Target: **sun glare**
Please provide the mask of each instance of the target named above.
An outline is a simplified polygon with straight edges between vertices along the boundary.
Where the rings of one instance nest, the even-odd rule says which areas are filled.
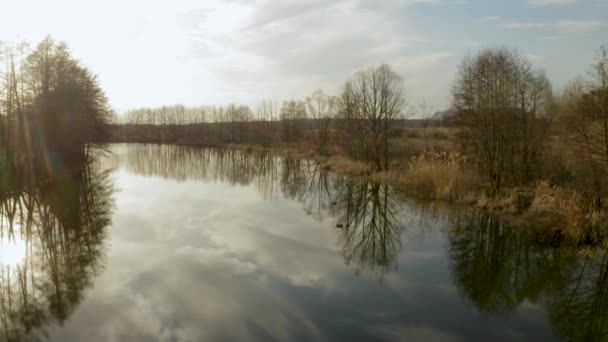
[[[14,238],[0,237],[0,266],[4,266],[15,267],[19,265],[24,261],[26,254],[26,244],[22,239],[18,238],[12,239]]]

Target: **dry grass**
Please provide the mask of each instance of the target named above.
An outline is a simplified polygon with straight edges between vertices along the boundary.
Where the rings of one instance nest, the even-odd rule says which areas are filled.
[[[579,192],[559,188],[550,186],[548,182],[540,182],[537,187],[534,199],[529,209],[531,215],[540,215],[552,218],[550,226],[548,228],[550,233],[559,233],[568,241],[577,244],[598,244],[608,240],[608,216],[606,212],[597,208],[590,208],[587,199]]]
[[[326,158],[316,158],[316,160],[321,166],[325,170],[334,172],[340,174],[360,176],[367,176],[373,173],[373,169],[371,165],[367,163],[356,161],[350,159],[342,156],[334,156]]]
[[[418,196],[423,198],[444,200],[456,202],[469,202],[474,201],[480,188],[481,179],[477,173],[467,163],[464,157],[456,153],[452,153],[432,151],[427,151],[416,157],[411,160],[407,169],[401,176],[399,182],[402,187]]]
[[[590,208],[584,195],[578,192],[550,185],[549,182],[541,182],[535,187],[504,188],[501,193],[491,197],[486,195],[485,181],[465,158],[456,152],[429,150],[408,158],[401,169],[393,167],[390,171],[376,172],[371,164],[352,160],[338,154],[327,157],[318,156],[313,149],[296,146],[276,146],[268,149],[249,145],[233,145],[229,147],[249,151],[266,151],[294,158],[315,160],[323,169],[340,174],[368,177],[372,181],[390,184],[403,190],[408,194],[424,200],[439,200],[453,203],[474,205],[505,218],[511,223],[534,234],[539,242],[555,242],[579,245],[596,245],[608,243],[608,212],[604,209]]]

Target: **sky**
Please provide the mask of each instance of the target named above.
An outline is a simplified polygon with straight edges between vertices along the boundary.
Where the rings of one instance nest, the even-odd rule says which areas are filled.
[[[423,101],[436,110],[446,109],[450,101],[450,91],[458,66],[464,57],[486,47],[515,47],[538,68],[544,69],[556,88],[563,87],[568,81],[586,73],[599,47],[608,43],[608,0],[289,0],[53,0],[6,0],[0,15],[0,41],[11,42],[26,40],[35,44],[47,35],[66,42],[75,57],[96,74],[113,107],[119,111],[135,108],[175,104],[196,105],[222,105],[233,102],[254,106],[259,100],[268,99],[280,102],[287,99],[302,99],[319,88],[330,94],[338,94],[343,83],[361,68],[387,63],[404,79],[409,104],[417,104]]]

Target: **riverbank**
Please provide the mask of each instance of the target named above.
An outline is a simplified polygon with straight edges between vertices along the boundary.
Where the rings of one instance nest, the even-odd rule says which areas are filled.
[[[265,152],[292,158],[313,160],[326,170],[340,174],[366,178],[372,181],[388,184],[398,189],[408,196],[421,201],[440,201],[450,205],[474,207],[501,217],[511,225],[527,230],[540,242],[555,244],[588,245],[608,245],[608,212],[605,207],[599,208],[590,207],[584,195],[575,191],[555,186],[544,180],[528,186],[508,187],[493,196],[487,183],[474,169],[465,158],[454,152],[428,151],[401,163],[395,163],[394,169],[387,171],[376,171],[370,164],[352,160],[342,155],[320,156],[310,149],[299,147],[274,147],[270,148],[248,145],[230,145],[226,147],[251,152]]]

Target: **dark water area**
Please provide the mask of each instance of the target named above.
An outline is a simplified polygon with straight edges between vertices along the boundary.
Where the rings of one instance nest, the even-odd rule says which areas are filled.
[[[4,177],[0,189],[0,341],[493,341],[601,341],[607,338],[608,278],[606,253],[599,251],[587,252],[539,245],[523,233],[490,216],[471,209],[452,209],[414,202],[388,186],[325,172],[313,162],[226,150],[163,145],[111,145],[108,153],[100,153],[96,160],[73,172],[58,172],[52,181],[28,182],[27,186]]]

